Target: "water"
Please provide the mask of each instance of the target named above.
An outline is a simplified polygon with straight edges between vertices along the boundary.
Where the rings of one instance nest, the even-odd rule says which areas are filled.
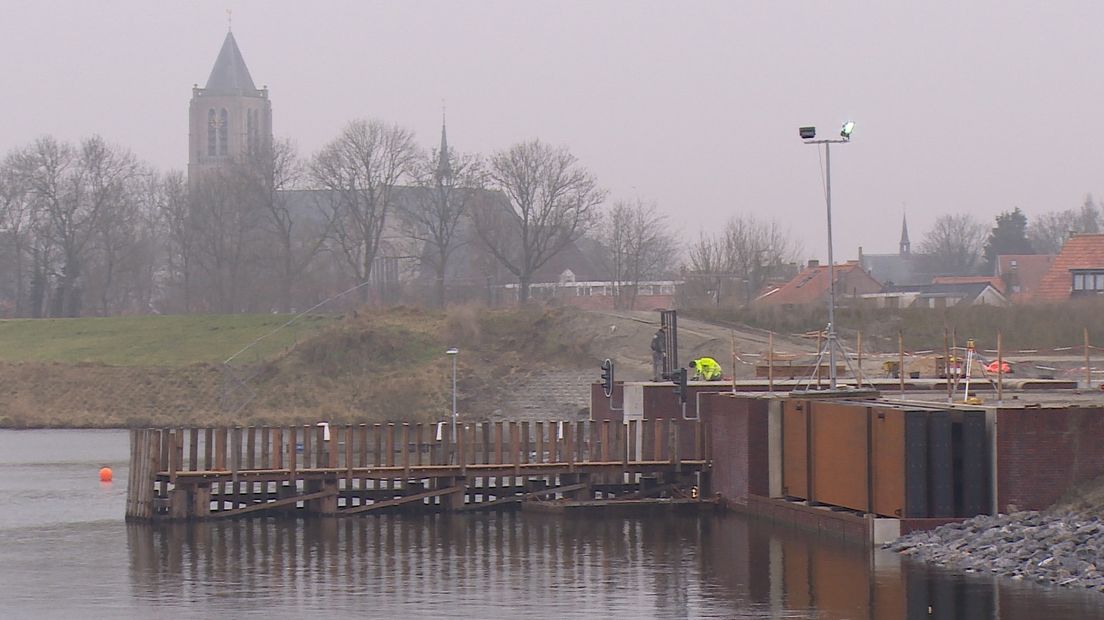
[[[561,516],[525,513],[371,517],[304,521],[249,520],[172,526],[130,525],[123,522],[128,448],[125,431],[0,431],[0,583],[4,584],[0,618],[205,618],[223,615],[281,618],[314,614],[376,618],[887,618],[1104,618],[1104,595],[959,575],[900,560],[897,556],[738,516]],[[96,473],[105,464],[115,470],[115,482],[102,486]]]

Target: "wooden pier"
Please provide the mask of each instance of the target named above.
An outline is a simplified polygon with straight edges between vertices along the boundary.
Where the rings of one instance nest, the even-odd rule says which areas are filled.
[[[259,515],[291,515],[352,516],[383,510],[459,511],[535,505],[545,509],[568,506],[625,505],[633,502],[682,504],[707,498],[710,467],[708,426],[697,420],[656,419],[624,422],[487,422],[456,425],[456,442],[450,424],[317,425],[290,427],[132,429],[126,517],[137,520],[194,520]]]

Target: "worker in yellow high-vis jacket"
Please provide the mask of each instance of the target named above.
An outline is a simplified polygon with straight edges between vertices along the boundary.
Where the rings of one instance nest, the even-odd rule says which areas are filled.
[[[693,380],[718,381],[722,379],[722,368],[713,358],[707,357],[702,357],[689,362],[689,367],[694,373]]]

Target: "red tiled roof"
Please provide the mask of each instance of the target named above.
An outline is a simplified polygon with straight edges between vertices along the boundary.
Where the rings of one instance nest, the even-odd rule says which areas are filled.
[[[1041,280],[1032,297],[1032,301],[1057,302],[1069,300],[1072,286],[1071,270],[1086,269],[1104,269],[1104,234],[1080,234],[1072,237],[1066,242]]]
[[[1011,290],[1007,293],[1013,301],[1020,301],[1029,300],[1038,287],[1042,279],[1049,269],[1055,258],[1054,254],[1040,254],[1036,255],[998,255],[997,276],[1012,287],[1019,286],[1019,291]]]
[[[1005,285],[1001,278],[994,276],[935,276],[932,280],[932,284],[989,284],[1002,294],[1005,294]]]
[[[753,303],[761,305],[800,305],[817,303],[824,299],[828,292],[828,265],[816,265],[803,270],[787,283],[756,298]],[[883,286],[872,277],[855,261],[835,265],[835,272],[837,296],[878,292]]]

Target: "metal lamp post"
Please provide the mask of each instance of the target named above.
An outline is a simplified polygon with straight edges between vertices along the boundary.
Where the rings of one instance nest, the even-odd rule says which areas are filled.
[[[829,353],[829,383],[831,391],[837,389],[836,352],[837,345],[834,320],[835,294],[834,262],[832,234],[831,198],[830,144],[848,143],[855,125],[854,121],[848,121],[841,127],[840,138],[815,140],[816,131],[815,127],[809,126],[799,128],[799,134],[806,144],[825,145],[825,173],[827,216],[829,287],[828,325],[825,345]]]
[[[455,450],[457,440],[457,358],[459,353],[459,349],[455,347],[449,347],[445,353],[452,358],[452,412],[451,429],[452,443]]]

